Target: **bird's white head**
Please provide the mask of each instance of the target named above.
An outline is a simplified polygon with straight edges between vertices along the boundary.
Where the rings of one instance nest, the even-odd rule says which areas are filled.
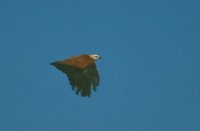
[[[95,54],[91,54],[89,55],[90,57],[91,58],[95,60],[101,59],[101,57],[99,55]]]

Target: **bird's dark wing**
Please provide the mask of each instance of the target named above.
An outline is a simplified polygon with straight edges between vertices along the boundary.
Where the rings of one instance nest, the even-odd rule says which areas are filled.
[[[61,62],[54,62],[50,64],[54,66],[61,71],[67,75],[73,90],[76,89],[76,94],[79,94],[81,91],[81,95],[84,96],[91,96],[91,89],[93,86],[93,90],[96,91],[96,88],[99,84],[99,80],[100,80],[98,72],[95,64],[90,65],[82,69],[82,68],[75,67],[70,65],[59,63]]]

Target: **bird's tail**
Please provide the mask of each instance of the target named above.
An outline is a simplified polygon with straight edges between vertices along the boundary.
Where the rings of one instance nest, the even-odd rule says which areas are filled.
[[[58,65],[58,61],[56,61],[49,64],[55,66]]]

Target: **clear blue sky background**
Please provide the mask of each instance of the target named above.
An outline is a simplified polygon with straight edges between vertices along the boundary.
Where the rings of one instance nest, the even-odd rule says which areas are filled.
[[[200,131],[200,125],[200,54],[200,2],[196,0],[191,1],[183,0],[72,0],[0,0],[0,102],[0,130],[3,131]],[[103,59],[97,62],[97,66],[101,76],[101,83],[96,93],[93,93],[91,98],[85,98],[78,96],[73,92],[65,75],[48,64],[57,60],[84,53],[96,53],[101,55]]]

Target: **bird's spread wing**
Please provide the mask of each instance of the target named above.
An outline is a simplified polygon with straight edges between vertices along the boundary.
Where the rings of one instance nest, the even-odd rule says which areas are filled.
[[[93,90],[96,91],[96,88],[99,84],[99,80],[100,80],[98,72],[95,64],[92,64],[82,69],[82,68],[75,67],[70,65],[59,63],[61,62],[54,62],[50,64],[53,65],[58,69],[60,70],[67,75],[73,90],[76,89],[76,94],[79,94],[81,91],[81,95],[84,96],[91,96],[91,89],[93,86]]]

